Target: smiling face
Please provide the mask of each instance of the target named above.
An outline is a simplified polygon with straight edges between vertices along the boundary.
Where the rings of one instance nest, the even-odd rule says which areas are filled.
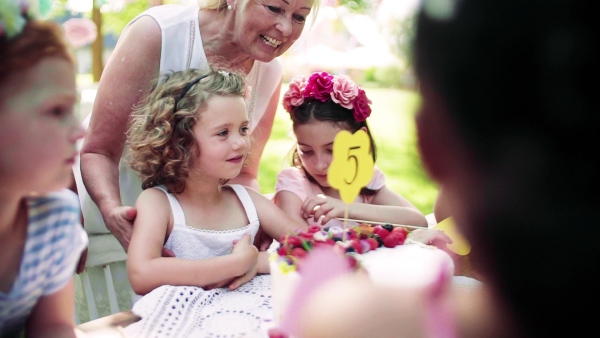
[[[24,71],[16,73],[7,78],[0,91],[0,185],[4,191],[13,191],[22,193],[35,192],[41,193],[66,187],[71,183],[72,169],[77,153],[76,142],[84,136],[84,131],[73,111],[77,96],[74,65],[61,57],[48,57]]]
[[[236,177],[241,170],[250,147],[248,120],[244,99],[239,96],[215,96],[208,99],[206,109],[200,113],[200,121],[193,127],[193,132],[198,143],[200,151],[200,156],[195,162],[195,167],[201,172],[204,177],[211,177],[219,179],[230,179]]]
[[[234,32],[233,41],[240,46],[245,46],[248,55],[252,55],[254,59],[264,62],[268,62],[281,55],[300,37],[305,24],[306,19],[310,12],[313,5],[313,0],[239,0],[233,6],[237,14],[236,25],[238,29]]]
[[[337,133],[343,130],[339,125],[332,122],[326,122],[315,120],[308,123],[298,125],[293,128],[297,139],[297,145],[298,155],[306,171],[323,187],[329,187],[327,180],[327,173],[332,159],[333,147],[333,143]]]

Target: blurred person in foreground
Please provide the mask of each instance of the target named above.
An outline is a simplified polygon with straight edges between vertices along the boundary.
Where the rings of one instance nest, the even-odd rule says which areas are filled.
[[[600,228],[597,217],[598,195],[595,130],[600,122],[600,104],[593,84],[598,76],[599,42],[597,34],[598,19],[589,2],[580,0],[517,1],[513,0],[468,0],[456,1],[424,0],[419,9],[414,43],[415,61],[423,102],[416,120],[422,157],[430,175],[441,184],[458,226],[472,245],[471,255],[485,285],[469,292],[452,288],[445,280],[420,289],[376,288],[363,276],[344,275],[326,283],[312,294],[298,321],[298,337],[549,337],[561,332],[596,331],[595,313],[580,305],[595,299],[600,284],[598,235]]]
[[[60,26],[54,22],[41,20],[37,10],[41,4],[35,1],[0,0],[0,337],[76,337],[74,314],[74,275],[77,261],[89,241],[79,222],[80,211],[78,197],[66,187],[70,184],[72,168],[77,156],[76,142],[84,137],[85,132],[74,113],[77,96],[75,78],[75,64]]]

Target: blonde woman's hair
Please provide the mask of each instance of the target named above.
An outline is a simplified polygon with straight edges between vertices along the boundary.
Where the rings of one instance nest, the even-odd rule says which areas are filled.
[[[221,10],[227,7],[227,0],[199,0],[198,2],[201,9],[217,10]],[[311,10],[311,14],[315,19],[320,7],[321,0],[314,0]],[[240,1],[249,1],[247,0],[237,0]],[[313,22],[314,24],[314,19]]]
[[[201,120],[201,113],[206,110],[208,100],[213,96],[236,96],[244,98],[246,94],[246,82],[243,73],[213,69],[209,72],[193,69],[181,71],[168,73],[155,80],[154,90],[135,108],[127,135],[131,168],[137,171],[142,181],[142,188],[146,189],[158,185],[163,185],[171,192],[179,193],[184,190],[188,172],[193,160],[201,152],[193,133],[193,127]]]
[[[225,0],[200,0],[198,1],[200,8],[204,9],[215,10],[222,9],[226,7],[227,7],[227,1]]]

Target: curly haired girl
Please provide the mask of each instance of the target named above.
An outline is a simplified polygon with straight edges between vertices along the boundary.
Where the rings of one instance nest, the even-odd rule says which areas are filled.
[[[136,203],[137,213],[127,259],[129,278],[136,293],[145,294],[162,285],[176,285],[196,286],[208,289],[227,286],[232,290],[249,281],[258,273],[269,273],[268,252],[259,252],[252,242],[260,226],[273,238],[307,228],[306,223],[298,221],[287,215],[267,198],[253,189],[236,184],[226,185],[228,180],[238,175],[247,159],[250,147],[249,124],[245,101],[246,85],[244,77],[234,72],[217,70],[205,71],[190,69],[168,74],[137,109],[128,133],[131,167],[140,173],[144,189]],[[160,256],[163,245],[175,254],[176,258]]]

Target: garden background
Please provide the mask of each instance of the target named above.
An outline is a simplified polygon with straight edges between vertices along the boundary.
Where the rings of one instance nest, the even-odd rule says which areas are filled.
[[[378,156],[377,165],[386,175],[388,185],[413,203],[425,214],[431,213],[438,188],[429,178],[423,168],[417,148],[414,117],[419,107],[420,99],[412,72],[410,41],[413,30],[413,15],[419,0],[322,0],[317,18],[310,18],[300,39],[280,59],[284,66],[284,81],[280,95],[285,92],[289,79],[298,74],[307,75],[314,71],[325,71],[349,76],[362,85],[372,103],[372,114],[368,121],[377,146]],[[96,89],[103,67],[124,27],[133,17],[151,6],[172,3],[190,4],[198,0],[54,0],[49,18],[63,24],[71,40],[78,63],[78,83],[81,99],[78,112],[82,119],[91,112]],[[289,116],[280,105],[272,133],[262,157],[258,179],[263,193],[273,193],[276,175],[282,168],[290,165],[289,154],[294,143]]]

